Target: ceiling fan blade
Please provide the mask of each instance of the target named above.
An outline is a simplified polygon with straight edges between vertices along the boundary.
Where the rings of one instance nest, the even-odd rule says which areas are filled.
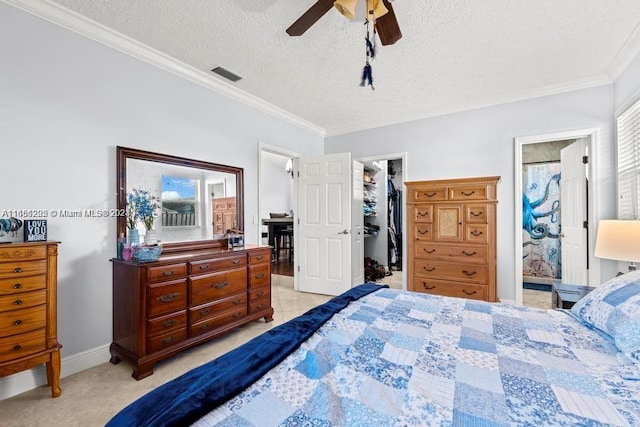
[[[397,21],[395,13],[391,4],[388,0],[383,0],[384,6],[388,9],[388,13],[376,19],[376,27],[378,35],[381,41],[382,45],[389,45],[393,44],[403,37]]]
[[[332,8],[335,0],[319,0],[313,5],[285,31],[291,36],[300,36],[305,32]]]

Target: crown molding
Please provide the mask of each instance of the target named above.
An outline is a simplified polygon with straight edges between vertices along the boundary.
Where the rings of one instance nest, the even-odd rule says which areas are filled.
[[[620,76],[640,52],[640,24],[638,24],[617,53],[607,69],[607,74],[614,82]]]
[[[325,137],[330,137],[377,128],[422,120],[440,116],[458,113],[484,108],[492,107],[510,103],[586,89],[604,85],[613,84],[613,80],[606,74],[599,75],[577,80],[571,82],[547,86],[532,90],[526,90],[500,97],[488,97],[477,102],[471,103],[463,103],[449,107],[445,109],[436,109],[428,111],[417,111],[412,114],[405,114],[401,117],[386,116],[390,119],[382,123],[380,120],[372,121],[363,121],[348,127],[329,129],[326,132]]]
[[[325,129],[286,111],[253,95],[243,91],[232,85],[185,64],[165,54],[64,7],[46,0],[0,0],[5,3],[32,14],[74,32],[165,70],[250,107],[280,119],[310,132],[321,136],[325,136]]]

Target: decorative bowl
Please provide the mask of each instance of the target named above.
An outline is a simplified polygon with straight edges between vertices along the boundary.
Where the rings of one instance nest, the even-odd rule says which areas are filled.
[[[134,261],[141,262],[145,262],[154,261],[158,259],[162,251],[162,246],[147,246],[141,245],[134,247],[133,252],[133,257]]]

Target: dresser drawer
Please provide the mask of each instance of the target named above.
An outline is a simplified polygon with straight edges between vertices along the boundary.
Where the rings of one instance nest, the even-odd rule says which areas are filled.
[[[32,275],[41,275],[46,273],[47,264],[46,260],[38,260],[34,261],[19,261],[8,263],[0,263],[0,278],[9,278],[24,277]]]
[[[191,325],[200,321],[214,317],[222,312],[229,309],[233,309],[239,307],[246,307],[247,303],[247,293],[243,291],[243,293],[219,300],[213,303],[206,304],[191,308],[189,311],[189,322]]]
[[[249,255],[249,263],[250,265],[262,263],[266,262],[270,262],[271,251],[270,249],[266,249],[266,250],[250,252]]]
[[[4,279],[0,279],[0,295],[14,294],[20,292],[25,292],[42,289],[46,288],[46,275],[32,275],[34,276],[18,277]]]
[[[147,285],[147,317],[149,318],[181,310],[185,310],[187,305],[186,284],[186,280],[179,280],[166,283],[151,284]]]
[[[438,260],[447,261],[477,263],[487,263],[487,246],[444,245],[433,243],[415,243],[414,255],[418,259]]]
[[[155,282],[178,279],[186,277],[187,269],[186,263],[179,263],[181,264],[176,264],[157,266],[147,268],[147,282]]]
[[[148,345],[147,352],[152,353],[159,351],[163,349],[180,343],[184,341],[187,336],[187,332],[186,327],[179,329],[165,333],[147,340]]]
[[[421,202],[442,201],[447,200],[447,191],[446,187],[429,187],[425,188],[417,187],[417,188],[411,188],[408,200],[411,202]]]
[[[488,187],[485,185],[477,185],[479,186],[457,187],[449,188],[448,200],[452,201],[473,200],[488,200]]]
[[[189,336],[192,337],[207,333],[225,325],[235,322],[247,316],[247,309],[246,305],[225,311],[211,318],[191,324],[189,330]]]
[[[0,312],[25,308],[41,305],[46,303],[46,290],[39,290],[41,291],[36,291],[20,293],[10,295],[0,296]]]
[[[433,238],[433,224],[427,223],[417,223],[413,225],[414,229],[414,241],[431,241]]]
[[[212,259],[189,262],[189,274],[201,274],[237,268],[242,266],[246,266],[247,262],[246,254],[242,253],[234,256],[221,258]]]
[[[0,337],[0,362],[4,362],[10,360],[15,359],[35,353],[40,351],[44,351],[46,347],[46,339],[45,328],[6,337]]]
[[[454,282],[418,277],[414,277],[412,283],[411,291],[455,297],[467,298],[481,300],[488,300],[487,287],[478,284]]]
[[[412,216],[414,222],[419,223],[433,223],[433,205],[417,205],[411,207],[411,211],[410,215]]]
[[[260,265],[255,265],[249,266],[249,289],[260,287],[264,286],[270,282],[270,264],[262,264]]]
[[[459,263],[452,263],[436,261],[431,261],[415,260],[415,273],[416,275],[442,279],[451,279],[461,281],[486,284],[487,274],[487,265],[473,264],[466,265]]]
[[[176,329],[185,328],[187,323],[187,316],[186,311],[180,311],[180,312],[160,317],[147,321],[147,336],[151,337],[160,334],[165,334],[168,332]]]
[[[488,240],[488,225],[484,224],[474,224],[470,225],[465,225],[465,241],[469,242],[478,243],[486,243]]]
[[[475,223],[488,224],[488,205],[482,204],[466,204],[464,210],[465,208],[465,223]]]
[[[190,299],[191,305],[198,305],[210,302],[216,299],[220,299],[228,296],[246,291],[247,287],[247,268],[241,268],[233,270],[205,275],[189,279],[189,283]]]
[[[249,292],[249,314],[255,313],[263,310],[267,308],[271,307],[270,289],[267,285],[266,287],[256,289]]]
[[[0,336],[6,336],[19,334],[28,331],[43,328],[46,326],[46,305],[40,305],[38,306],[8,311],[4,313],[0,317]]]
[[[250,303],[254,302],[259,299],[266,298],[270,298],[270,287],[266,286],[266,287],[254,289],[249,292],[249,299]]]
[[[47,247],[44,245],[25,247],[16,248],[16,247],[1,245],[0,248],[0,259],[9,261],[12,263],[19,261],[24,261],[45,259],[47,255]]]

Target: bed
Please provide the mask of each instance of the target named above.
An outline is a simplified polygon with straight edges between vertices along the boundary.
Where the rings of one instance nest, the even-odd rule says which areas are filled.
[[[436,426],[587,425],[640,425],[640,271],[615,278],[593,291],[569,310],[545,310],[401,291],[374,284],[363,284],[256,338],[242,346],[163,385],[129,405],[111,419],[107,426],[195,425],[200,426]]]

